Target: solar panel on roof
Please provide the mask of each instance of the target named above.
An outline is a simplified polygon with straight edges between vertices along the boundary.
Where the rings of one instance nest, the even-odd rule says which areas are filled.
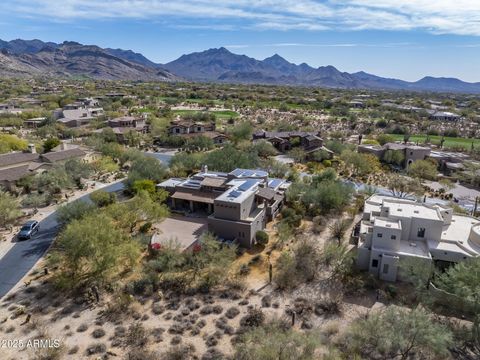
[[[239,191],[235,190],[234,190],[230,192],[229,196],[232,197],[236,198],[242,194]]]
[[[268,184],[269,187],[272,188],[277,188],[283,181],[284,180],[278,179],[271,179]]]
[[[237,188],[242,191],[246,191],[253,187],[257,182],[256,180],[251,179],[246,181],[241,185]]]

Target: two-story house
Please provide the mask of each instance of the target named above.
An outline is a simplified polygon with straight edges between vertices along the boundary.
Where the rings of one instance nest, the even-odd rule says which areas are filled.
[[[258,230],[263,230],[267,222],[273,219],[278,213],[284,203],[284,192],[290,184],[282,179],[269,178],[267,172],[262,170],[236,169],[229,173],[209,171],[204,165],[202,171],[186,179],[170,179],[156,185],[170,193],[169,204],[173,209],[185,211],[202,213],[208,216],[208,228],[220,238],[237,241],[241,246],[249,248],[255,243],[255,235]]]
[[[416,258],[427,262],[446,263],[455,263],[471,257],[480,256],[480,222],[472,217],[453,214],[453,209],[447,206],[427,204],[405,199],[396,198],[387,196],[374,195],[365,201],[363,217],[360,226],[357,263],[360,269],[366,270],[384,280],[395,281],[399,276],[399,263],[402,258]]]

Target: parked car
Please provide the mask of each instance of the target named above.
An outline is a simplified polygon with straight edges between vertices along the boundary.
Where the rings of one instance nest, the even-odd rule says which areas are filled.
[[[31,239],[34,234],[38,233],[39,229],[39,222],[34,220],[30,220],[25,223],[20,230],[20,231],[17,236],[19,240],[22,240]]]

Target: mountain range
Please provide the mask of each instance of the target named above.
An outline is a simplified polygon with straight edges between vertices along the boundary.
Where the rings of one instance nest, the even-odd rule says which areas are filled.
[[[260,61],[245,55],[235,54],[223,47],[184,55],[173,61],[165,64],[157,64],[138,53],[128,50],[103,48],[93,45],[84,45],[74,42],[64,42],[60,44],[38,40],[18,40],[7,41],[0,40],[0,77],[57,76],[63,77],[82,76],[98,79],[116,80],[120,79],[131,80],[192,81],[255,84],[268,84],[327,87],[332,88],[400,90],[450,92],[480,93],[480,83],[468,83],[455,78],[437,78],[428,76],[414,82],[381,77],[363,72],[349,73],[340,71],[333,66],[312,67],[305,63],[298,65],[289,62],[277,54]]]
[[[176,81],[181,79],[154,63],[149,64],[147,59],[130,51],[105,49],[92,45],[84,45],[74,42],[65,42],[61,44],[51,43],[45,43],[39,40],[15,40],[8,42],[0,41],[0,77],[24,77],[41,76],[64,77],[86,77],[98,79],[115,80],[121,79],[130,80],[147,80]]]

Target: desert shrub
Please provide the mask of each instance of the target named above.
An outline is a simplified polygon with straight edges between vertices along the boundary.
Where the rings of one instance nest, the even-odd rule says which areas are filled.
[[[319,316],[324,315],[332,315],[341,313],[341,307],[342,303],[340,298],[338,297],[327,297],[321,299],[315,303],[315,314]]]
[[[158,353],[145,349],[133,348],[135,349],[131,349],[125,356],[124,359],[127,360],[158,360],[162,359]]]
[[[101,343],[97,343],[95,344],[89,345],[86,350],[86,355],[90,356],[96,354],[105,353],[107,349],[105,344]]]
[[[173,345],[177,345],[181,343],[182,341],[182,337],[180,335],[176,335],[174,336],[173,336],[170,343]]]
[[[269,236],[268,235],[265,231],[260,230],[255,233],[255,237],[257,241],[260,245],[265,245],[267,244],[269,240]]]
[[[92,333],[92,337],[95,338],[100,338],[104,336],[105,336],[105,332],[102,328],[99,328],[95,329]]]
[[[271,306],[272,298],[270,295],[266,295],[262,297],[261,301],[262,307],[269,307]]]
[[[251,329],[240,336],[238,341],[235,345],[235,353],[234,358],[237,360],[254,360],[258,359],[267,360],[311,360],[316,359],[315,352],[319,344],[315,334],[311,333],[303,334],[285,327],[284,324],[278,321],[274,321]]]
[[[84,331],[88,330],[88,325],[84,323],[78,326],[76,331],[79,332],[86,332]]]
[[[274,280],[278,287],[282,289],[287,289],[292,288],[302,283],[311,281],[315,278],[320,262],[320,255],[316,245],[312,239],[302,239],[294,248],[292,252],[283,252],[277,262],[274,274]]]
[[[200,309],[200,314],[203,315],[207,315],[213,313],[213,306],[209,305],[206,305]]]
[[[137,322],[135,322],[129,326],[126,336],[126,343],[132,346],[139,346],[137,347],[144,346],[148,341],[148,336],[147,332],[145,328],[141,323]]]
[[[165,307],[159,303],[153,303],[152,306],[152,312],[156,315],[162,314],[165,310]]]
[[[256,308],[252,308],[244,317],[242,317],[240,321],[240,325],[243,327],[257,327],[263,324],[265,320],[265,315],[262,310]]]
[[[162,359],[165,360],[188,360],[193,359],[193,357],[195,353],[195,347],[191,344],[185,344],[181,345],[175,346],[172,347],[162,354]]]
[[[337,219],[331,224],[328,227],[331,233],[332,238],[336,239],[340,244],[342,242],[350,224],[350,222],[344,219]]]
[[[212,309],[214,314],[221,314],[223,311],[223,307],[220,305],[214,305]]]
[[[225,316],[230,319],[232,319],[236,317],[240,312],[238,308],[236,307],[231,307],[225,312]]]

